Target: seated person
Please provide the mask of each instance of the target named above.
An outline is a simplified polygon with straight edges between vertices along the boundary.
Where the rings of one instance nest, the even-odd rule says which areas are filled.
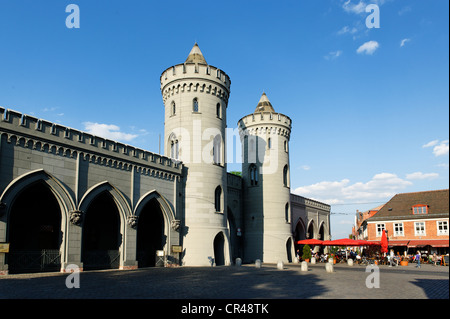
[[[431,258],[431,262],[434,263],[435,267],[437,264],[437,263],[439,260],[438,256],[437,256],[435,252]]]

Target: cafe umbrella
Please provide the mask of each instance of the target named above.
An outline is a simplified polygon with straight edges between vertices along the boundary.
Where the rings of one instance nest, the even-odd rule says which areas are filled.
[[[386,231],[383,229],[382,233],[381,242],[381,253],[387,253],[388,251],[388,240],[386,235]]]
[[[323,241],[318,239],[304,239],[306,240],[301,240],[297,241],[297,244],[301,245],[305,245],[307,244],[311,246],[312,245],[322,245]]]
[[[348,238],[342,238],[344,239],[340,239],[329,241],[323,241],[322,245],[327,246],[347,246],[345,247],[352,246],[365,246],[374,245],[374,243],[362,240],[356,240]],[[347,249],[346,252],[346,258],[348,257],[347,254]]]

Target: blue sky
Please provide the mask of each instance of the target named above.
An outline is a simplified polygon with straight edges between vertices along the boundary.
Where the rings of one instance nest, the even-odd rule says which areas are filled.
[[[449,2],[444,0],[417,1],[411,0],[236,1],[116,1],[58,0],[48,1],[0,0],[0,106],[101,135],[158,153],[158,135],[163,136],[164,111],[158,78],[166,68],[185,60],[194,43],[198,43],[208,63],[224,70],[231,78],[231,92],[227,112],[229,127],[234,128],[240,118],[254,111],[264,90],[276,111],[290,116],[293,122],[290,146],[291,156],[291,191],[332,205],[332,234],[334,239],[345,237],[350,233],[356,210],[362,211],[378,206],[398,193],[448,188],[449,172]],[[80,8],[80,29],[67,29],[65,7],[73,2]],[[380,10],[380,28],[367,28],[365,6],[376,3]],[[229,164],[229,170],[240,170],[240,164]]]

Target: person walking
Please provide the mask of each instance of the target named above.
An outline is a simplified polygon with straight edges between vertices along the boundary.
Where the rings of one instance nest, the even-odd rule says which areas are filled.
[[[420,251],[417,251],[415,258],[417,262],[416,268],[420,268],[421,267],[420,264],[421,259],[421,255]]]
[[[392,248],[390,251],[389,261],[390,263],[389,267],[393,267],[392,266],[394,262],[394,251]]]

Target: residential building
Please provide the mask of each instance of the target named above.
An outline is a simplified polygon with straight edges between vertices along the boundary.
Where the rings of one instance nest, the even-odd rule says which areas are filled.
[[[449,189],[439,190],[418,192],[397,194],[389,201],[373,216],[364,221],[367,225],[367,240],[372,241],[380,241],[383,229],[387,231],[389,246],[401,253],[407,252],[412,253],[418,250],[428,253],[447,254],[449,251]]]

